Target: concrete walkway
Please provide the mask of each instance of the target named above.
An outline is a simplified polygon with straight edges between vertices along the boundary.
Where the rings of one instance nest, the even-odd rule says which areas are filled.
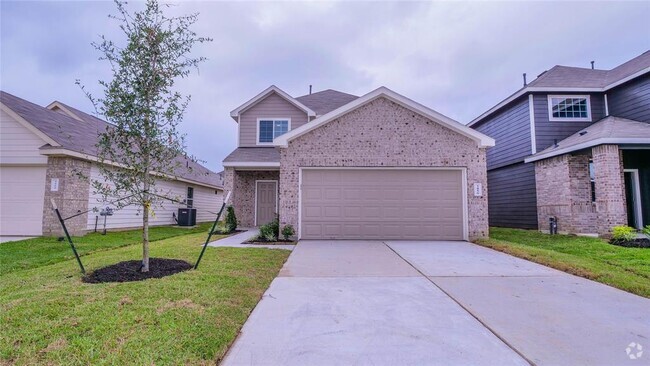
[[[248,229],[241,233],[217,240],[209,243],[208,246],[215,247],[225,247],[248,248],[261,248],[276,249],[293,250],[295,247],[295,245],[286,245],[282,244],[278,245],[249,244],[242,244],[260,234],[258,229]]]
[[[224,360],[223,365],[581,365],[650,365],[650,300],[469,243],[457,242],[302,241],[294,251],[253,312]],[[632,360],[625,351],[632,342],[643,345],[646,353]]]

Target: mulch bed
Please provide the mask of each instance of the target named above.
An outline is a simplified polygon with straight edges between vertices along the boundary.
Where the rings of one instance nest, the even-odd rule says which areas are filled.
[[[143,273],[140,269],[142,262],[138,260],[125,261],[112,265],[98,269],[87,275],[82,278],[83,282],[91,283],[126,282],[139,281],[152,278],[161,278],[191,269],[193,266],[189,263],[183,260],[162,258],[149,258],[149,272]]]
[[[268,241],[262,240],[258,238],[254,238],[254,239],[243,242],[242,244],[247,244],[268,245],[293,245],[297,243],[295,241],[287,240],[282,240],[280,239],[276,241]]]
[[[629,241],[620,241],[610,240],[610,244],[626,247],[637,248],[650,248],[650,239],[640,238],[641,239],[636,239]]]

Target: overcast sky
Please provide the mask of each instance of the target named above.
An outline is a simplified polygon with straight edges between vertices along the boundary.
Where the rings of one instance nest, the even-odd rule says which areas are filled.
[[[194,55],[209,57],[196,73],[179,83],[179,90],[193,97],[181,127],[187,135],[188,151],[206,162],[209,168],[220,171],[222,159],[236,147],[236,124],[229,116],[229,112],[273,83],[295,97],[308,93],[308,85],[313,83],[314,91],[332,89],[362,95],[380,86],[385,86],[463,123],[467,123],[522,86],[522,73],[528,73],[528,80],[556,64],[585,67],[594,59],[597,68],[609,69],[650,49],[650,2],[616,2],[294,2],[175,2],[174,13],[201,13],[195,29],[199,35],[211,37],[214,41],[196,48]],[[48,2],[0,1],[0,87],[5,91],[42,105],[58,100],[92,113],[92,106],[74,82],[78,78],[93,91],[98,92],[97,80],[107,78],[108,64],[97,60],[99,54],[89,45],[103,35],[118,41],[122,39],[115,22],[106,16],[116,10],[112,2],[52,1]],[[143,4],[134,2],[128,6],[134,10]]]

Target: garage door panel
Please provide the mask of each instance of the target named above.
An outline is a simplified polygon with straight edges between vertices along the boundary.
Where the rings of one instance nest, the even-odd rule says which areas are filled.
[[[0,170],[0,212],[0,235],[42,235],[42,221],[46,176],[46,167],[18,167],[2,166]]]
[[[456,240],[463,240],[462,175],[461,170],[443,170],[373,169],[313,170],[307,169],[303,171],[301,233],[304,239],[325,239],[329,238],[350,239],[398,239],[429,240],[433,239]]]

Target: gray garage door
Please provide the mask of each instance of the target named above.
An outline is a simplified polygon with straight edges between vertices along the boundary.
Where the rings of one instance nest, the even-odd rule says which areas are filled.
[[[302,173],[301,202],[301,234],[303,239],[396,239],[419,240],[463,240],[462,172],[458,170],[350,169],[304,169]]]

